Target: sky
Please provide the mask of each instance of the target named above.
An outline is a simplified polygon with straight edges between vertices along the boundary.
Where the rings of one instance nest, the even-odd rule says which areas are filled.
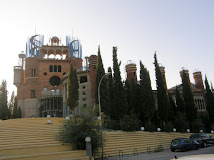
[[[18,54],[25,50],[25,45],[28,38],[36,33],[44,35],[45,39],[45,44],[47,44],[50,37],[57,36],[64,42],[67,34],[77,38],[81,41],[83,50],[83,57],[97,54],[99,44],[100,45],[102,58],[105,69],[113,66],[112,57],[112,46],[118,46],[118,60],[121,61],[121,73],[122,79],[125,79],[125,66],[130,60],[136,64],[138,68],[137,73],[139,80],[139,64],[140,60],[149,71],[153,90],[156,88],[154,61],[154,54],[156,50],[158,62],[165,67],[167,87],[170,88],[181,83],[179,72],[184,68],[189,70],[190,78],[191,82],[194,83],[193,74],[194,71],[201,71],[204,81],[206,75],[210,83],[214,80],[214,76],[213,72],[214,66],[213,60],[214,60],[214,0],[39,0],[35,1],[31,0],[0,0],[0,46],[1,50],[0,67],[0,81],[7,80],[8,96],[8,100],[13,90],[16,92],[16,88],[13,84],[13,67],[18,65]]]

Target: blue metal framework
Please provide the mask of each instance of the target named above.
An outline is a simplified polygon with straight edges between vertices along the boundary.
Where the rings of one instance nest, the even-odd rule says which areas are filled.
[[[70,57],[82,58],[82,46],[79,40],[76,40],[72,38],[72,40],[70,36],[66,36],[66,44],[68,45],[69,49],[69,57],[72,58]]]
[[[26,58],[31,57],[39,57],[40,55],[40,53],[39,48],[42,47],[43,43],[44,45],[44,36],[42,35],[33,35],[35,36],[31,36],[28,40],[26,44]]]

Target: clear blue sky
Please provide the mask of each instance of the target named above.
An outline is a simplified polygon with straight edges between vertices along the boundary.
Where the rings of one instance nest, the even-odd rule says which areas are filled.
[[[122,61],[121,68],[122,78],[125,79],[124,68],[128,60],[132,60],[139,66],[140,59],[149,70],[153,89],[156,89],[155,75],[153,61],[154,63],[154,52],[157,51],[158,62],[165,66],[167,85],[169,88],[181,83],[179,72],[183,67],[189,70],[191,80],[194,84],[192,73],[196,69],[201,71],[204,79],[205,73],[210,81],[214,80],[213,70],[214,66],[213,60],[214,60],[214,1],[212,0],[104,0],[39,0],[35,1],[31,0],[0,0],[0,44],[1,48],[0,71],[0,83],[3,79],[7,79],[9,94],[16,88],[13,85],[13,66],[18,65],[18,54],[25,49],[25,44],[28,37],[34,34],[36,29],[36,33],[45,35],[46,44],[51,36],[58,36],[64,41],[66,35],[73,35],[81,40],[83,47],[83,57],[93,54],[97,54],[98,45],[101,45],[101,53],[105,69],[112,65],[112,46],[118,46],[118,59]],[[138,67],[138,75],[139,77],[139,67]]]

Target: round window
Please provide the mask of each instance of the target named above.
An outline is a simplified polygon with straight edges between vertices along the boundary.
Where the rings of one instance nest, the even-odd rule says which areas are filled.
[[[52,76],[49,81],[52,86],[56,86],[60,85],[61,81],[61,79],[57,76]]]

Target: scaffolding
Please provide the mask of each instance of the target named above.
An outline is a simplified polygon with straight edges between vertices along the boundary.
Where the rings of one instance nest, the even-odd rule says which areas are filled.
[[[66,44],[69,48],[69,57],[72,58],[70,57],[82,58],[82,46],[79,40],[76,40],[70,37],[71,36],[66,36]]]
[[[28,40],[26,44],[26,56],[25,56],[26,58],[31,57],[39,57],[40,55],[40,53],[39,48],[42,47],[43,43],[44,45],[44,36],[42,35],[33,35],[35,36],[31,36]]]

